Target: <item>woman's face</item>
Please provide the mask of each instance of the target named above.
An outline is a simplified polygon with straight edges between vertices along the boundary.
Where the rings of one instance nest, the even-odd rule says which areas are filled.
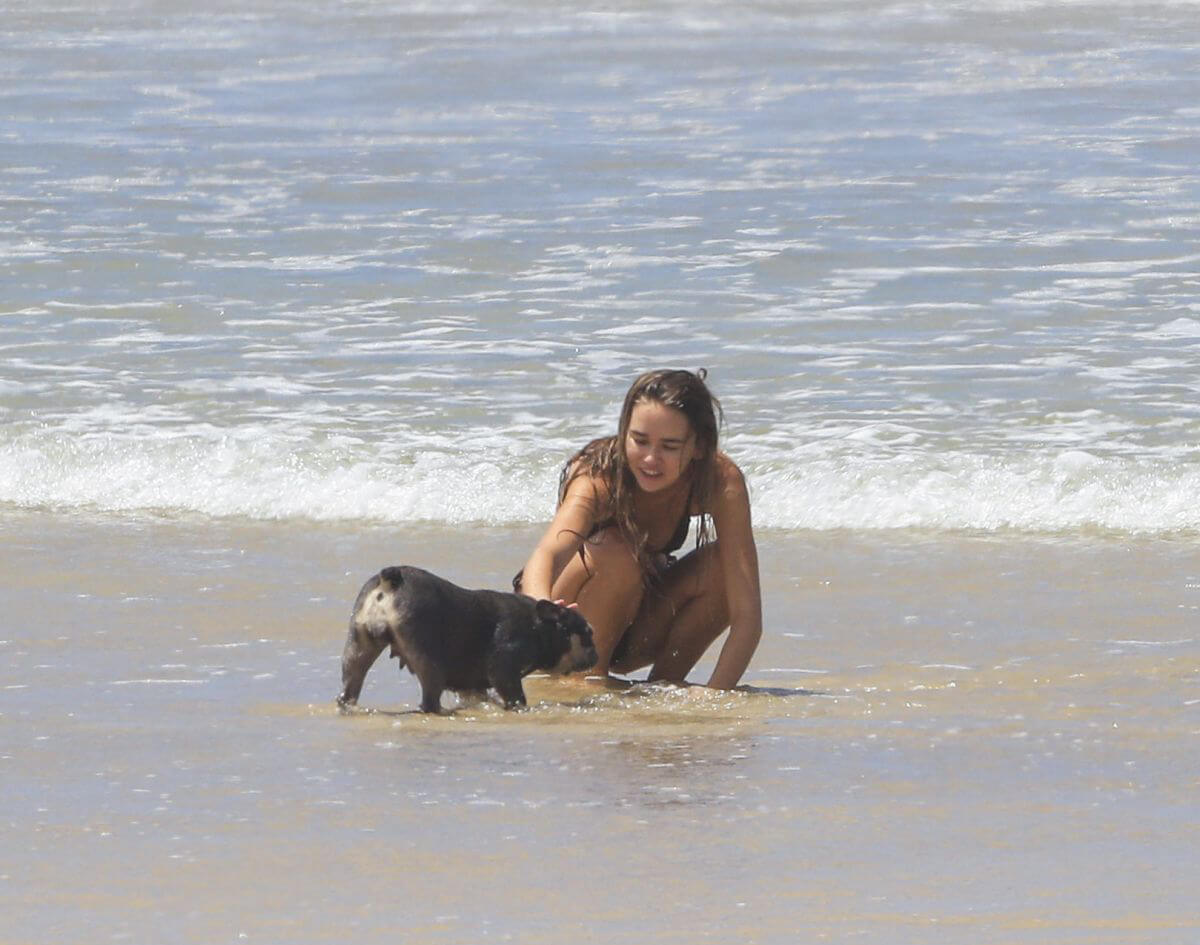
[[[640,401],[633,408],[624,447],[629,466],[639,487],[646,492],[659,492],[677,483],[697,454],[696,441],[690,422],[681,411],[654,401]]]

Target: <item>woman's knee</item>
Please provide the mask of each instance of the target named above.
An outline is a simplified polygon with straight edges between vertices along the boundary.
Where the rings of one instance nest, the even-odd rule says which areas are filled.
[[[631,629],[628,645],[612,665],[619,672],[629,672],[661,661],[668,656],[678,662],[679,653],[667,654],[668,647],[695,653],[681,673],[685,674],[708,646],[729,624],[726,588],[715,545],[711,543],[686,555],[670,567],[658,585],[647,592]]]
[[[588,575],[580,598],[587,598],[593,608],[599,604],[603,612],[623,630],[634,620],[644,595],[645,583],[642,568],[631,546],[616,529],[609,529],[584,544],[585,564]]]
[[[585,542],[583,546],[585,562],[592,580],[599,577],[603,582],[621,585],[641,585],[643,577],[641,566],[633,549],[627,540],[614,528],[609,528]]]

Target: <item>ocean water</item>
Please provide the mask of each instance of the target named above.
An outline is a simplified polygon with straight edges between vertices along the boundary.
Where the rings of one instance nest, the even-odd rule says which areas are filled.
[[[641,3],[604,6],[278,2],[197,10],[171,3],[5,5],[0,92],[0,306],[0,501],[9,507],[357,521],[530,524],[552,509],[556,467],[584,438],[610,431],[625,386],[643,368],[703,365],[726,409],[726,446],[752,479],[759,525],[778,529],[899,528],[1195,533],[1200,443],[1200,73],[1196,3]]]
[[[1200,937],[1200,546],[1200,4],[1186,0],[915,2],[468,2],[40,3],[0,4],[0,942],[603,942],[1181,944]],[[558,467],[586,438],[612,432],[624,389],[642,369],[703,366],[725,410],[724,447],[748,474],[762,565],[765,636],[739,692],[530,679],[528,713],[447,700],[444,716],[420,717],[415,680],[381,663],[369,676],[358,715],[337,714],[338,663],[349,607],[361,582],[385,564],[421,563],[467,586],[506,586],[553,509]]]

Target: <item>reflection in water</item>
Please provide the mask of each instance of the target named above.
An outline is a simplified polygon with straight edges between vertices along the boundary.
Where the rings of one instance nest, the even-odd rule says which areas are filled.
[[[671,686],[632,686],[599,691],[576,680],[534,679],[528,682],[532,707],[524,712],[507,712],[492,702],[469,701],[436,717],[405,710],[358,710],[344,720],[351,735],[364,732],[369,738],[368,752],[403,753],[407,774],[425,769],[432,777],[418,792],[424,804],[478,802],[485,797],[498,805],[550,804],[572,808],[596,806],[618,809],[731,803],[741,794],[756,739],[775,712],[766,704],[777,700],[740,693],[695,692]]]
[[[602,743],[596,753],[597,764],[604,772],[606,781],[620,797],[617,803],[654,809],[674,805],[714,805],[736,801],[741,791],[740,774],[753,749],[753,739],[746,736],[724,734],[671,736],[663,737],[647,733],[636,737],[624,737]]]

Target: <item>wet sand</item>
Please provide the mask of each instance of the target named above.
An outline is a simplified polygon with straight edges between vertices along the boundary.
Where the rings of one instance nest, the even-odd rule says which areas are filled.
[[[0,518],[0,814],[6,853],[0,866],[0,942],[692,942],[877,942],[1180,943],[1200,936],[1200,552],[1194,541],[1099,536],[1051,539],[887,533],[760,533],[767,634],[740,693],[644,686],[604,691],[577,681],[529,680],[530,712],[474,703],[434,719],[416,714],[417,682],[381,660],[369,676],[361,703],[375,712],[337,714],[338,661],[350,603],[361,581],[383,564],[418,563],[471,586],[503,586],[535,538],[532,529],[476,530],[89,518],[9,512]]]

